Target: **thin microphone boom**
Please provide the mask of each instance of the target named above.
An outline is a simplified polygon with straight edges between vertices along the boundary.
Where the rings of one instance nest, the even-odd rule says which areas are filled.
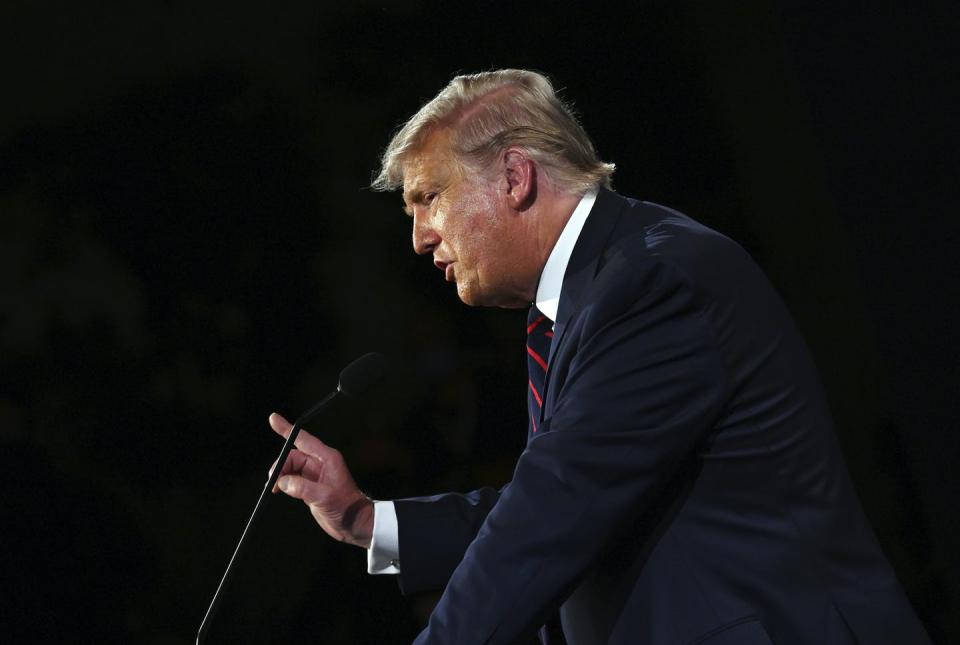
[[[259,497],[198,630],[196,644],[200,645],[219,608],[220,602],[229,584],[234,563],[238,560],[245,543],[245,539],[254,525],[265,502],[277,481],[302,426],[317,416],[327,404],[341,394],[354,395],[362,392],[380,380],[384,373],[385,358],[379,353],[368,353],[352,362],[341,372],[337,389],[329,394],[298,417],[285,441],[275,466]]]

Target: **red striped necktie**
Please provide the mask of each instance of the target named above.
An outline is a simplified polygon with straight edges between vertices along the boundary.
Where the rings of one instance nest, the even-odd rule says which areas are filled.
[[[527,325],[528,399],[530,422],[528,440],[539,430],[548,357],[553,336],[552,321],[548,318],[534,305],[529,310]],[[542,645],[564,645],[565,641],[561,630],[559,616],[555,614],[538,631],[538,637]]]
[[[527,333],[528,391],[528,403],[530,422],[530,434],[536,433],[539,427],[543,402],[544,385],[547,368],[547,360],[553,335],[552,326],[552,321],[543,314],[534,304],[528,312]]]

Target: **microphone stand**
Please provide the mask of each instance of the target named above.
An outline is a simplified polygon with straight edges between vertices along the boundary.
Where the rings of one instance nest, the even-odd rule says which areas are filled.
[[[250,516],[201,624],[197,634],[196,645],[201,645],[204,639],[208,625],[212,622],[220,605],[220,601],[231,580],[232,567],[237,560],[245,544],[245,539],[250,532],[256,521],[260,511],[278,479],[281,471],[298,435],[302,425],[314,418],[325,406],[342,392],[342,387],[338,384],[338,388],[305,412],[296,420],[282,448],[274,469],[267,481]]]

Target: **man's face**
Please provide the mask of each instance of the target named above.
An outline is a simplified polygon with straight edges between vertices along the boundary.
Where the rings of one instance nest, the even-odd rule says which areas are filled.
[[[455,281],[459,297],[465,304],[507,307],[522,307],[532,301],[539,277],[536,260],[528,245],[531,229],[528,217],[509,208],[507,197],[509,186],[505,174],[493,172],[489,178],[481,176],[461,167],[450,153],[446,131],[438,131],[429,137],[419,151],[411,155],[404,168],[404,194],[405,210],[413,219],[413,247],[417,254],[432,253],[435,266],[444,272],[447,281]]]

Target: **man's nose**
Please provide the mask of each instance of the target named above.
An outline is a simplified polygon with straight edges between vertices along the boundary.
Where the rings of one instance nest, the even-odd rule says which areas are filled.
[[[434,227],[430,224],[429,219],[426,214],[415,208],[412,237],[413,245],[415,253],[422,255],[430,253],[441,243],[441,237]]]

